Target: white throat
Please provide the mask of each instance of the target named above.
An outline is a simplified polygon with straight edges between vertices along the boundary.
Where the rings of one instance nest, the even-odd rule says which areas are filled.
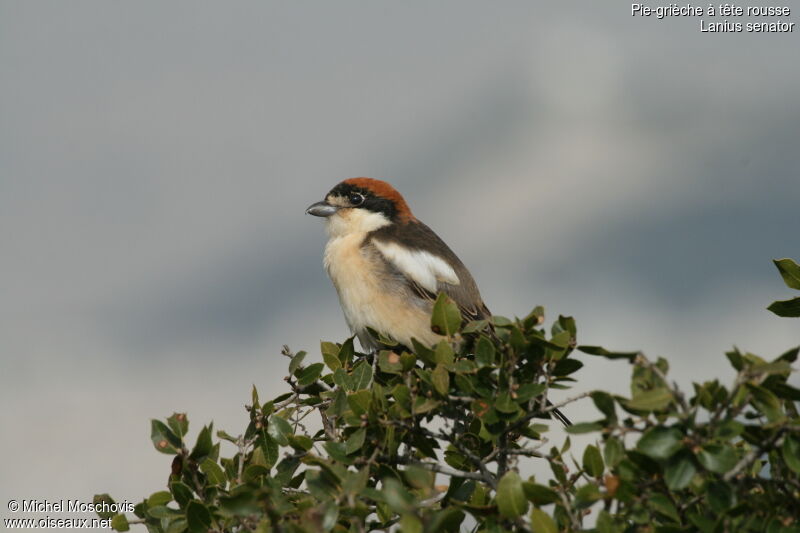
[[[365,209],[350,208],[346,208],[339,211],[326,219],[326,229],[331,239],[353,235],[364,235],[392,223],[386,218],[383,214],[370,211]]]

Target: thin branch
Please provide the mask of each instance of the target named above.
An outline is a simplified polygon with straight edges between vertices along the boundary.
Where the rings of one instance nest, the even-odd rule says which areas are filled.
[[[509,427],[509,431],[515,431],[524,425],[532,419],[560,408],[574,402],[590,396],[592,392],[591,390],[569,398],[563,401],[528,413],[521,419]]]
[[[664,372],[654,363],[647,358],[644,354],[640,352],[636,356],[635,361],[651,370],[658,377],[669,387],[672,394],[680,406],[686,416],[691,415],[691,410],[686,401],[684,395],[675,381],[672,382],[670,387],[670,382]]]
[[[725,481],[729,481],[738,475],[743,470],[747,468],[764,453],[767,452],[774,447],[778,447],[782,445],[784,438],[784,430],[780,430],[775,435],[760,446],[754,448],[749,452],[735,465],[733,469],[722,476]]]
[[[556,404],[551,405],[543,409],[535,414],[543,413],[547,413],[555,410],[574,402],[590,396],[592,394],[592,390],[588,392],[585,392],[575,396],[568,398],[565,400]]]
[[[402,464],[421,467],[431,471],[452,477],[458,477],[480,481],[487,481],[482,474],[474,472],[469,472],[447,468],[435,463],[420,461],[406,457],[393,457],[392,460]],[[381,460],[389,460],[391,459],[382,457]]]

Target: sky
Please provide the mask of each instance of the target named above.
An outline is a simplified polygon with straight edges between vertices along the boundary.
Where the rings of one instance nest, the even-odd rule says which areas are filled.
[[[722,353],[734,346],[771,358],[800,343],[800,323],[766,312],[769,302],[790,297],[770,260],[800,256],[800,122],[798,34],[702,33],[698,17],[633,17],[628,3],[444,2],[133,2],[0,0],[0,428],[0,499],[80,499],[102,492],[135,502],[165,485],[170,459],[152,450],[148,420],[188,410],[192,437],[205,422],[235,433],[244,426],[251,385],[266,399],[284,392],[284,343],[317,359],[319,340],[343,341],[349,334],[322,264],[324,225],[303,211],[342,179],[361,175],[388,180],[404,195],[415,214],[448,242],[472,272],[490,309],[498,315],[521,316],[540,303],[551,320],[562,314],[577,318],[579,342],[667,357],[678,384],[733,377]],[[579,356],[586,362],[573,392],[602,389],[625,394],[629,372],[625,364]],[[574,420],[591,420],[597,413],[583,402],[564,410]],[[793,22],[798,20],[800,2],[788,2]]]

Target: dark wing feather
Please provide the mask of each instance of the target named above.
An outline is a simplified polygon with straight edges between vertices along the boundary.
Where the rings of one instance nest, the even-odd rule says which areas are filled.
[[[458,286],[438,280],[436,289],[452,298],[461,311],[463,321],[479,320],[491,318],[491,314],[481,298],[477,285],[469,272],[452,250],[426,225],[418,221],[412,221],[402,225],[402,232],[399,226],[395,224],[381,228],[371,234],[370,238],[381,242],[398,244],[408,249],[424,251],[442,259],[453,268],[459,281]],[[416,295],[423,299],[433,301],[437,298],[434,293],[408,277],[404,276],[409,289]]]

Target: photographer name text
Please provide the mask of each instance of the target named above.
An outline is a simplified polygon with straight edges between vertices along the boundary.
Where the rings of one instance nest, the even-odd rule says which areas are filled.
[[[112,503],[106,502],[90,503],[92,502],[85,502],[75,499],[46,500],[36,499],[24,499],[13,505],[9,503],[9,508],[12,512],[33,513],[93,513],[97,512],[102,513],[132,513],[134,509],[134,504],[130,502],[126,501]]]

